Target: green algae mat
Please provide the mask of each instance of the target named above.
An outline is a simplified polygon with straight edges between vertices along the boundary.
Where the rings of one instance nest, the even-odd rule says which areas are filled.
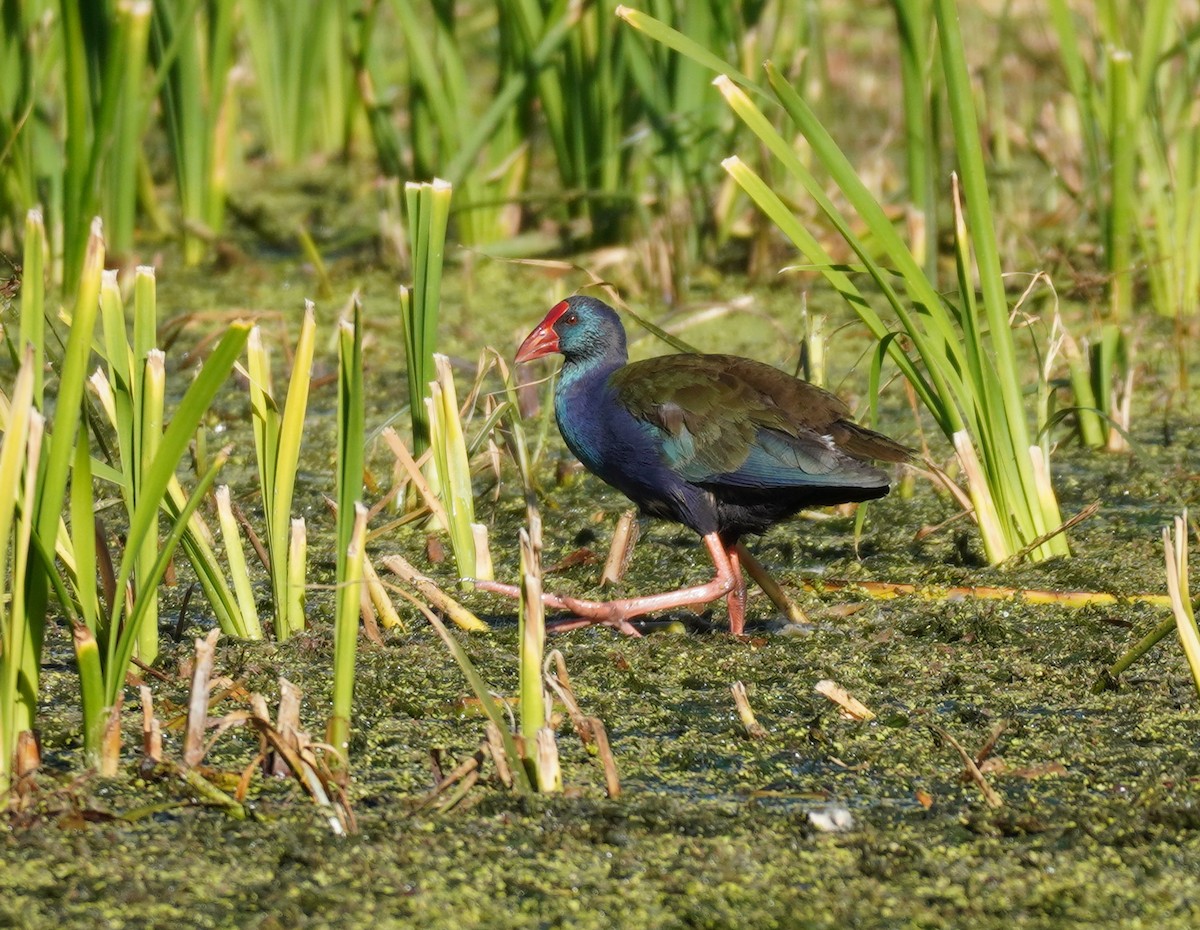
[[[429,628],[415,625],[361,648],[357,687],[352,798],[360,833],[339,839],[292,781],[255,779],[250,790],[251,819],[239,822],[197,803],[176,780],[79,778],[73,720],[55,712],[55,693],[73,688],[69,644],[60,630],[50,642],[39,800],[4,826],[0,926],[23,927],[1004,927],[1195,927],[1200,909],[1194,883],[1200,856],[1196,694],[1174,640],[1166,641],[1113,686],[1098,688],[1099,672],[1163,614],[1152,606],[1127,603],[1081,609],[970,599],[873,599],[851,591],[802,598],[810,624],[785,627],[762,595],[750,600],[751,636],[743,643],[694,621],[635,641],[596,629],[556,636],[583,710],[605,721],[621,780],[621,795],[606,798],[602,771],[563,719],[559,731],[566,795],[521,800],[501,788],[490,769],[455,809],[439,814],[418,805],[433,786],[432,757],[445,769],[477,750],[485,728],[461,674]],[[929,489],[879,502],[855,560],[852,519],[795,522],[758,540],[754,550],[789,583],[816,569],[828,577],[1111,591],[1162,590],[1156,530],[1178,504],[1181,485],[1152,476],[1185,475],[1200,429],[1184,426],[1165,444],[1148,432],[1137,458],[1066,459],[1070,505],[1088,501],[1115,480],[1138,491],[1136,505],[1116,503],[1078,529],[1073,561],[995,573],[973,563],[964,540],[949,531],[914,544],[912,532],[939,509]],[[268,695],[281,672],[306,691],[304,721],[319,733],[332,643],[326,626],[282,646],[221,643],[215,670]],[[585,479],[555,489],[546,560],[602,543],[624,502]],[[623,584],[638,589],[708,571],[690,535],[673,527],[650,525]],[[467,593],[495,630],[462,638],[477,665],[499,693],[515,693],[516,630],[508,604]],[[187,695],[178,667],[191,653],[187,635],[161,663],[169,681],[154,684],[164,721]],[[216,771],[238,772],[257,751],[252,737],[230,733],[205,760]],[[875,712],[871,721],[854,720],[813,688],[831,678]],[[743,681],[765,736],[747,737],[729,691]],[[990,806],[944,734],[973,754],[1001,805]],[[495,515],[495,540],[516,529],[519,509],[501,502]],[[551,578],[586,590],[594,569],[567,568]],[[504,553],[497,572],[512,572],[515,556]],[[168,727],[167,754],[180,738]]]
[[[621,783],[619,797],[607,797],[603,771],[563,715],[557,730],[566,793],[521,799],[502,787],[490,762],[456,807],[442,813],[422,803],[443,773],[477,752],[486,725],[459,668],[422,618],[359,647],[349,793],[359,832],[340,838],[293,780],[251,778],[244,821],[204,804],[178,779],[138,770],[138,714],[127,708],[123,771],[111,781],[83,773],[70,632],[54,626],[47,641],[41,714],[43,763],[34,791],[0,831],[0,927],[838,928],[1195,927],[1200,919],[1200,805],[1197,696],[1178,644],[1170,636],[1113,683],[1101,673],[1166,614],[1134,596],[1165,591],[1160,529],[1197,497],[1200,416],[1166,403],[1172,360],[1155,348],[1135,408],[1132,454],[1108,455],[1060,447],[1053,463],[1064,514],[1101,502],[1100,512],[1072,530],[1073,559],[988,569],[972,530],[924,479],[873,504],[860,537],[853,516],[822,513],[779,526],[749,546],[805,607],[809,623],[788,626],[760,592],[750,598],[746,641],[724,634],[724,607],[699,617],[685,612],[640,641],[595,628],[557,636],[582,711],[604,721]],[[547,443],[539,470],[548,590],[596,597],[600,564],[626,500],[576,470],[546,416],[529,427]],[[318,736],[330,711],[332,536],[313,530],[309,631],[282,645],[219,642],[213,674],[276,701],[281,674],[305,692],[300,723]],[[508,269],[480,274],[473,300],[451,297],[449,350],[463,360],[490,344],[507,353],[563,288],[521,279]],[[178,585],[163,595],[164,654],[149,681],[165,731],[165,757],[179,759],[193,641],[213,624]],[[617,597],[708,580],[712,568],[693,534],[674,526],[647,523]],[[386,277],[367,284],[368,431],[373,435],[399,411],[403,379]],[[794,293],[766,289],[754,295],[764,312],[688,329],[695,345],[763,357],[800,323]],[[517,694],[515,609],[501,598],[457,592],[493,629],[458,637],[495,694]],[[326,357],[318,360],[297,510],[325,526],[334,391]],[[227,306],[230,292],[250,306],[298,313],[293,268],[196,292],[164,277],[162,303],[202,312]],[[1081,608],[961,596],[877,598],[854,582],[909,584],[931,591],[977,586],[1113,593],[1116,602]],[[506,468],[498,496],[481,483],[477,513],[488,525],[498,578],[515,579],[523,504],[516,479]],[[255,734],[236,727],[215,740],[205,771],[230,790],[259,750]],[[372,541],[375,563],[398,551],[449,589],[456,583],[448,563],[429,560],[426,533],[409,525]],[[213,413],[238,449],[225,472],[230,485],[252,487],[245,397],[234,392]],[[828,366],[852,393],[870,342],[848,328]],[[832,679],[875,714],[869,721],[849,718],[814,686]],[[881,412],[894,436],[915,444],[911,414],[891,389]],[[730,692],[741,681],[765,734],[748,737]],[[950,740],[964,749],[995,796],[990,804]],[[640,358],[662,350],[643,337],[633,345]],[[852,582],[807,594],[806,582]]]

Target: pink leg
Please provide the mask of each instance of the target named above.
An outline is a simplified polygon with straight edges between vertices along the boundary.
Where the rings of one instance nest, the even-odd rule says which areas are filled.
[[[746,584],[741,569],[740,559],[736,546],[729,548],[727,553],[734,576],[734,585],[726,595],[726,599],[731,635],[742,635],[744,628],[747,593]]]
[[[715,532],[702,537],[716,568],[716,576],[708,583],[674,591],[639,597],[608,601],[594,601],[543,593],[542,600],[548,608],[571,611],[578,619],[555,624],[554,629],[561,631],[596,624],[612,626],[627,635],[641,635],[627,622],[631,618],[659,610],[709,603],[740,588],[742,592],[740,600],[744,609],[745,589],[737,563],[726,550]],[[521,594],[516,586],[489,581],[476,581],[475,586],[481,590],[518,598]]]

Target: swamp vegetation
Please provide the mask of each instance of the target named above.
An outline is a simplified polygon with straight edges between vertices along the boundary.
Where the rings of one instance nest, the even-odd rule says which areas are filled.
[[[1200,252],[1197,8],[1191,2],[982,4],[898,0],[856,12],[834,3],[651,3],[636,9],[525,0],[292,4],[252,0],[0,3],[0,248],[4,255],[0,525],[4,538],[0,737],[5,810],[0,837],[0,927],[1165,927],[1200,921],[1199,677],[1185,559],[1198,495]],[[508,371],[517,342],[554,302],[580,288],[624,305],[635,358],[686,346],[759,358],[835,389],[863,419],[923,452],[882,501],[799,516],[748,545],[802,614],[753,589],[744,639],[725,634],[724,608],[654,619],[635,640],[601,627],[545,637],[535,591],[622,597],[707,580],[712,568],[689,530],[647,521],[615,581],[599,583],[627,501],[579,469],[553,427],[550,366]],[[530,592],[520,606],[470,589],[487,571]],[[1172,608],[1162,532],[1183,515],[1168,555],[1185,580]]]

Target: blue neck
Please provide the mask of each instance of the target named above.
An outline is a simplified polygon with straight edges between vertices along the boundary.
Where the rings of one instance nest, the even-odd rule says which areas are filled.
[[[603,476],[606,470],[604,460],[604,437],[610,431],[606,420],[618,407],[607,382],[612,373],[623,366],[625,360],[615,353],[584,359],[568,359],[562,368],[555,392],[555,412],[560,432],[570,449],[590,470]]]

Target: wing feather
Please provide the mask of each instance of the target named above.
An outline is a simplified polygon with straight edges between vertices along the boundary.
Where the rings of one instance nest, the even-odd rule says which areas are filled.
[[[849,409],[834,395],[764,364],[735,356],[680,354],[630,364],[613,374],[612,384],[623,407],[659,438],[665,462],[678,474],[690,482],[748,488],[820,486],[884,487],[888,475],[866,463],[873,457],[901,461],[910,450],[852,422]]]

